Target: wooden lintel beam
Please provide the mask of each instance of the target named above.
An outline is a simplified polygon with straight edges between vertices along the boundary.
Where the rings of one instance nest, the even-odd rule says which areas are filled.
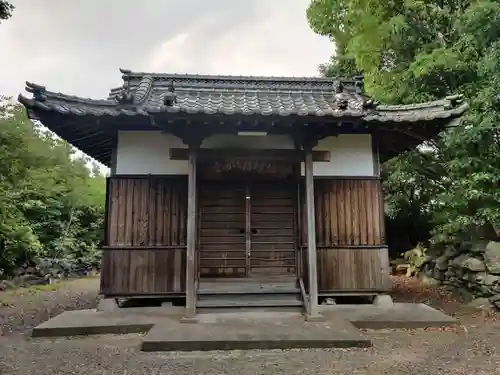
[[[241,159],[246,158],[270,160],[295,160],[299,161],[303,160],[304,156],[303,152],[297,152],[296,150],[276,149],[250,149],[246,150],[236,149],[198,149],[198,156],[200,160],[214,159],[241,158]],[[170,160],[189,160],[189,149],[185,148],[170,148]],[[331,159],[331,151],[326,151],[316,150],[312,152],[313,162],[329,162]]]

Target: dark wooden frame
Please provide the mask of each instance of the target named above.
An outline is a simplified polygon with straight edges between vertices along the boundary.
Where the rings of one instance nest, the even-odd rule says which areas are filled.
[[[217,149],[201,148],[198,152],[199,159],[207,160],[236,158],[241,159],[266,160],[301,161],[303,161],[303,155],[298,151],[291,149]],[[170,160],[188,160],[189,154],[189,149],[185,148],[171,148],[169,152],[170,156]],[[331,152],[329,151],[314,150],[312,153],[314,162],[331,162]]]

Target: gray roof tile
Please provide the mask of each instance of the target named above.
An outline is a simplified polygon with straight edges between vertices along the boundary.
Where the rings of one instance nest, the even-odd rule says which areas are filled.
[[[467,106],[459,96],[449,97],[442,100],[412,105],[400,106],[377,105],[362,93],[362,80],[340,80],[329,78],[261,77],[193,75],[145,73],[136,73],[122,69],[124,84],[120,88],[112,89],[108,98],[101,100],[88,99],[67,95],[46,90],[43,86],[27,83],[27,91],[33,93],[33,99],[20,95],[18,100],[28,108],[40,111],[54,111],[65,115],[116,116],[148,116],[152,114],[166,113],[177,114],[236,115],[319,116],[328,118],[343,117],[357,117],[369,122],[409,122],[424,121],[440,118],[451,118],[459,116],[466,110]]]

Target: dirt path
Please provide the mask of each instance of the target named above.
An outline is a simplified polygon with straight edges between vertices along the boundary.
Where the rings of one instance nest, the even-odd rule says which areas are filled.
[[[497,316],[485,316],[466,309],[449,293],[439,288],[429,288],[408,280],[401,278],[395,280],[395,296],[401,301],[423,301],[461,317],[463,325],[447,330],[392,330],[366,332],[374,341],[374,347],[369,349],[328,350],[252,351],[174,353],[149,354],[138,352],[141,335],[129,335],[47,340],[28,340],[22,335],[30,327],[66,308],[88,308],[96,303],[97,280],[82,280],[74,281],[54,291],[43,291],[33,294],[25,293],[20,296],[8,297],[16,304],[9,307],[0,307],[1,325],[7,336],[0,338],[0,375],[21,374],[149,374],[232,374],[237,373],[241,375],[290,374],[472,374],[488,375],[500,374],[500,323]]]

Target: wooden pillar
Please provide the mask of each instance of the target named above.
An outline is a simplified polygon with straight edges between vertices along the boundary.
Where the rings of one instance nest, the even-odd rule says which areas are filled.
[[[186,266],[186,301],[185,314],[181,321],[186,322],[196,322],[196,300],[197,298],[195,284],[195,261],[196,233],[197,191],[196,175],[197,153],[199,145],[191,144],[189,146],[188,175],[188,204],[187,227],[187,243]]]
[[[313,162],[312,151],[312,147],[304,147],[305,155],[305,181],[306,203],[308,250],[308,269],[309,303],[308,320],[315,320],[319,317],[318,298],[317,262],[316,245],[316,232],[314,194]]]

